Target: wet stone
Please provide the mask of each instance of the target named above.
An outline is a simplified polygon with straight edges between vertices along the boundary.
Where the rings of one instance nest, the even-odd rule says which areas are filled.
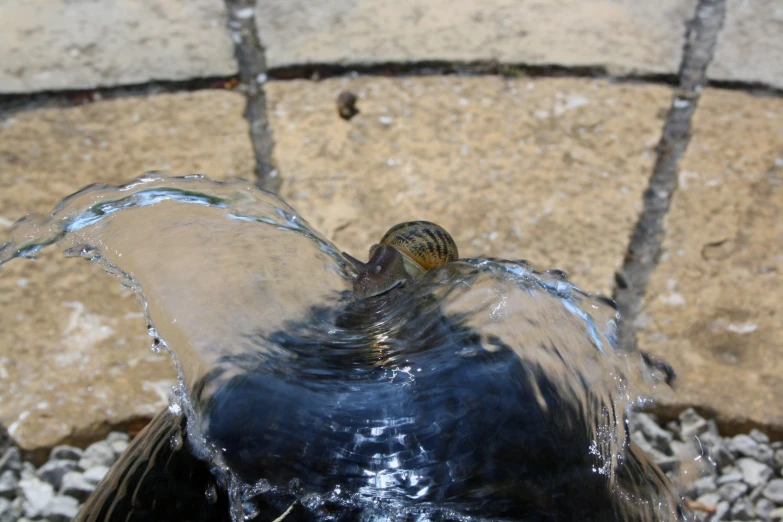
[[[17,478],[14,472],[9,470],[0,473],[0,497],[10,499],[12,499],[16,497],[18,482]]]
[[[76,472],[68,472],[63,478],[60,493],[74,498],[83,503],[95,489],[96,484],[85,479],[82,473]]]
[[[775,468],[780,473],[783,468],[783,449],[778,449],[774,451],[773,460],[773,464]]]
[[[773,479],[767,484],[762,493],[765,498],[773,502],[778,505],[783,504],[783,479]]]
[[[748,491],[748,485],[741,482],[730,482],[722,485],[718,488],[718,492],[723,500],[732,503]]]
[[[62,479],[65,474],[76,469],[77,467],[77,462],[73,460],[50,460],[37,470],[37,474],[40,479],[52,485],[55,489],[59,489],[61,484]]]
[[[67,445],[60,445],[52,449],[49,459],[52,460],[72,460],[77,462],[81,459],[83,455],[83,451],[82,449]]]

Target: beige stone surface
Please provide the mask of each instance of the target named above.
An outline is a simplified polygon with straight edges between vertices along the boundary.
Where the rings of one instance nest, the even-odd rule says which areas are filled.
[[[743,93],[708,89],[704,92],[694,121],[693,137],[681,167],[679,188],[666,223],[667,231],[664,254],[652,278],[645,307],[640,342],[642,347],[667,359],[679,371],[678,393],[666,401],[673,410],[693,404],[704,411],[716,413],[719,420],[728,426],[727,431],[738,431],[753,426],[764,426],[778,436],[783,435],[783,297],[783,103],[777,98],[757,98]]]
[[[614,85],[607,82],[574,79],[512,80],[495,77],[431,77],[400,79],[369,78],[339,79],[320,82],[270,82],[267,86],[270,119],[276,142],[275,155],[283,176],[282,196],[307,220],[345,251],[365,260],[369,246],[396,222],[418,219],[436,221],[452,233],[464,258],[486,255],[529,260],[538,267],[563,269],[580,285],[589,290],[611,291],[614,271],[621,265],[631,228],[636,221],[662,123],[659,117],[669,102],[670,91],[659,86]],[[359,96],[359,114],[347,123],[338,117],[335,102],[339,91],[349,88]]]
[[[713,63],[708,70],[708,76],[712,79],[763,83],[783,89],[783,0],[760,0],[750,1],[734,0],[727,2],[727,16],[723,31],[720,35]]]
[[[84,443],[106,433],[111,426],[136,427],[164,406],[175,373],[167,355],[153,355],[140,308],[131,292],[122,288],[117,280],[103,273],[97,265],[78,259],[65,259],[54,247],[35,262],[16,260],[0,270],[0,419],[24,449],[35,450],[65,441]],[[218,179],[234,176],[252,177],[254,162],[247,124],[242,116],[246,100],[239,94],[220,91],[203,91],[196,93],[119,99],[64,109],[49,109],[19,113],[0,122],[0,243],[10,224],[27,212],[48,213],[60,199],[90,183],[103,182],[118,184],[150,170],[165,170],[175,175],[204,173]]]
[[[227,27],[227,16],[223,0],[191,0],[184,2],[169,0],[16,0],[0,2],[0,92],[26,92],[44,90],[73,89],[139,83],[155,80],[179,80],[196,77],[231,75],[237,72],[233,46]]]
[[[266,47],[268,66],[275,67],[313,63],[374,63],[434,60],[494,60],[509,63],[574,66],[604,66],[615,72],[676,72],[679,65],[686,21],[693,13],[696,0],[658,0],[654,2],[634,0],[545,0],[533,2],[522,0],[487,0],[480,2],[465,0],[400,0],[393,2],[377,2],[370,0],[294,0],[283,2],[276,0],[258,0],[256,18],[260,36]]]

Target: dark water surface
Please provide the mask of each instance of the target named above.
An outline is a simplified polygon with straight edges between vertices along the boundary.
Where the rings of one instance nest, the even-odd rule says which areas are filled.
[[[156,474],[132,474],[157,461],[158,485],[177,475],[182,493],[187,483],[197,493],[186,519],[272,520],[293,505],[286,520],[679,520],[678,497],[663,476],[630,442],[624,421],[627,410],[645,399],[653,383],[638,353],[618,353],[615,336],[617,313],[610,302],[577,289],[558,272],[536,272],[523,262],[489,259],[463,259],[431,271],[406,287],[371,299],[357,299],[352,292],[353,266],[284,202],[243,182],[219,183],[198,177],[168,178],[150,175],[121,187],[91,186],[64,200],[49,217],[31,216],[17,223],[0,249],[0,265],[53,245],[98,263],[139,294],[156,348],[169,350],[180,377],[166,418],[176,419],[148,431],[167,443],[163,451],[185,453],[182,467],[158,462],[159,453],[122,461],[106,481],[138,484]],[[144,453],[144,442],[135,441],[134,451]]]

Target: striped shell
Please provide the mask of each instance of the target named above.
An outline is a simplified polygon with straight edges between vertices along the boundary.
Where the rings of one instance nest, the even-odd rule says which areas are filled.
[[[456,260],[459,256],[456,244],[448,232],[438,225],[427,221],[414,221],[399,224],[391,228],[379,242],[393,247],[413,260],[426,271]]]

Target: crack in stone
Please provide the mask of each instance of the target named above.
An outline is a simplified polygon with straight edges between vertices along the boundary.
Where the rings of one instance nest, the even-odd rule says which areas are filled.
[[[137,84],[130,84],[108,87],[82,88],[52,91],[42,91],[30,93],[22,93],[0,94],[0,118],[7,118],[18,112],[47,108],[64,108],[83,105],[98,101],[115,99],[127,97],[150,96],[161,94],[184,92],[192,92],[211,89],[223,89],[230,85],[236,78],[232,76],[215,76],[187,80],[159,81],[153,81]]]
[[[266,97],[262,86],[267,77],[265,50],[258,35],[255,20],[255,0],[226,0],[229,19],[228,25],[235,43],[235,54],[240,70],[240,89],[247,95],[247,104],[245,115],[250,127],[250,135],[256,162],[255,174],[257,187],[273,192],[279,191],[281,181],[273,156],[274,141],[267,114]]]
[[[679,86],[674,90],[672,102],[657,149],[657,157],[649,185],[643,196],[643,210],[633,231],[623,265],[616,277],[614,296],[623,319],[619,326],[619,341],[624,350],[633,350],[636,345],[636,330],[649,280],[659,261],[665,234],[665,219],[678,184],[678,165],[689,145],[692,119],[697,107],[702,88],[707,84],[706,71],[713,57],[718,37],[724,23],[726,11],[726,0],[699,0],[693,18],[687,25],[684,53],[679,73]]]

